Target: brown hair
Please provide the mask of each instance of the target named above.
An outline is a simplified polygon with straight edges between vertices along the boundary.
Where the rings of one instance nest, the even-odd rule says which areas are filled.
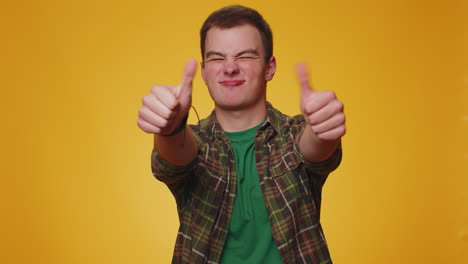
[[[220,9],[212,13],[205,21],[200,31],[200,39],[202,58],[204,61],[205,49],[205,41],[208,30],[212,27],[218,27],[224,29],[249,24],[258,29],[261,35],[265,52],[265,60],[267,63],[273,54],[273,39],[271,30],[268,24],[256,10],[240,5],[231,5]]]

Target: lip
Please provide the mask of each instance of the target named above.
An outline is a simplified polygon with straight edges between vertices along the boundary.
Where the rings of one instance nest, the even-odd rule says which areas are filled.
[[[237,86],[241,85],[246,81],[244,80],[223,80],[225,81],[221,81],[220,83],[225,86]]]

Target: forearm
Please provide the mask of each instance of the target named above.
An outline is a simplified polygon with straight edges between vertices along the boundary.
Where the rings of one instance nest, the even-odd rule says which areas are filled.
[[[329,158],[335,151],[341,142],[341,138],[334,140],[320,140],[317,136],[312,130],[310,126],[306,124],[306,126],[302,135],[299,142],[299,148],[300,152],[305,159],[310,162],[320,162],[325,160]]]
[[[175,165],[179,165],[181,166],[186,165],[193,161],[196,157],[198,152],[198,148],[193,135],[191,128],[187,125],[184,130],[177,134],[173,136],[164,136],[156,134],[154,136],[154,148],[158,153],[161,158]]]

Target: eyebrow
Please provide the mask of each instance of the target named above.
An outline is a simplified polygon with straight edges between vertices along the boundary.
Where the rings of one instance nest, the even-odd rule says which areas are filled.
[[[251,54],[259,56],[257,55],[259,55],[257,50],[255,49],[249,49],[242,51],[237,54],[236,53],[236,57],[246,54]]]
[[[236,54],[235,57],[242,56],[240,55],[248,54],[259,55],[257,50],[255,49],[248,49],[241,51]],[[213,51],[209,51],[208,53],[207,51],[206,57],[214,56],[216,55],[224,57],[226,56],[226,54],[221,52]]]

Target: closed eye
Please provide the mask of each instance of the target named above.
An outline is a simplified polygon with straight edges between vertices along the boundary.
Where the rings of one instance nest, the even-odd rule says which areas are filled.
[[[217,61],[222,61],[225,59],[221,58],[211,58],[206,60],[208,61],[206,62]]]

